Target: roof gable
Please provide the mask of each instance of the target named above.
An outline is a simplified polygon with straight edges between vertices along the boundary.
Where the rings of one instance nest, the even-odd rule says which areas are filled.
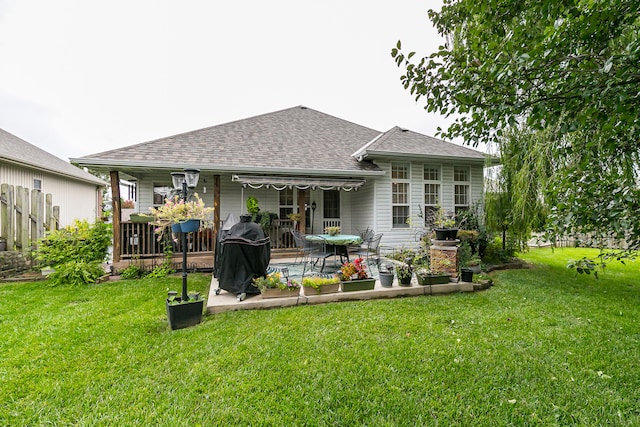
[[[400,156],[464,159],[475,161],[485,161],[486,154],[477,150],[462,146],[436,138],[401,128],[396,126],[383,134],[361,149],[354,155],[364,158],[373,158],[381,156],[387,157]]]
[[[104,186],[107,184],[104,181],[67,162],[0,128],[0,159],[21,166],[43,170],[56,175],[65,176],[73,179]]]

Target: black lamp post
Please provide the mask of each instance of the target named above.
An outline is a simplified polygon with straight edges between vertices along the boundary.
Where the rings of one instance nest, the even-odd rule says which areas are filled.
[[[312,212],[311,225],[311,234],[313,234],[314,220],[316,207],[317,207],[315,200],[314,200],[311,205]]]
[[[196,187],[198,182],[200,170],[198,169],[184,169],[183,172],[171,172],[173,187],[177,190],[181,190],[181,198],[186,204],[188,195],[188,189]],[[181,232],[181,243],[183,252],[182,269],[182,301],[189,301],[187,286],[187,274],[186,270],[187,260],[187,232]]]

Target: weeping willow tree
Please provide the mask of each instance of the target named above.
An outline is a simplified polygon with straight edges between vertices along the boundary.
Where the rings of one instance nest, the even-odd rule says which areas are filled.
[[[505,249],[507,234],[520,249],[524,249],[533,231],[540,231],[544,229],[547,215],[547,209],[544,197],[551,169],[552,158],[547,151],[549,146],[545,143],[548,136],[543,132],[538,132],[523,128],[509,130],[499,140],[501,166],[496,169],[488,181],[485,199],[485,219],[487,227],[493,231],[499,231],[502,235],[503,249]]]

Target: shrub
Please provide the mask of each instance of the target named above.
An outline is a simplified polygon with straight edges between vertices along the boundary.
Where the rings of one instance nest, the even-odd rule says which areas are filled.
[[[48,276],[48,281],[50,286],[56,286],[65,284],[75,286],[95,283],[97,279],[105,275],[105,272],[100,261],[89,261],[91,262],[73,260],[63,264],[57,265],[54,272]]]
[[[141,266],[135,264],[131,264],[119,273],[122,280],[138,279],[144,277],[145,272]]]
[[[71,261],[84,262],[103,262],[107,259],[108,249],[112,241],[112,229],[110,224],[98,221],[92,224],[85,220],[81,221],[76,220],[72,225],[51,232],[38,242],[38,246],[34,258],[43,265],[55,267]]]

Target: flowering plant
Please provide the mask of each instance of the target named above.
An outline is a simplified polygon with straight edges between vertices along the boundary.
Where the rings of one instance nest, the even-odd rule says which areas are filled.
[[[366,279],[369,278],[366,268],[363,262],[363,258],[358,258],[351,262],[347,262],[342,265],[339,275],[340,279],[343,281],[362,279]]]
[[[151,213],[154,217],[156,224],[162,226],[183,222],[192,219],[197,219],[205,221],[209,219],[215,209],[206,207],[205,208],[204,201],[195,193],[192,201],[185,201],[176,195],[171,199],[165,199],[165,203],[161,206],[156,208],[150,208]]]
[[[281,281],[281,272],[276,272],[268,274],[264,277],[253,278],[253,284],[261,290],[268,289],[279,289],[283,290],[287,289],[292,291],[300,288],[300,284],[296,281],[292,279],[288,278],[286,283]]]
[[[328,234],[333,236],[338,234],[341,232],[341,228],[338,226],[328,226],[330,227],[326,227],[324,231]]]
[[[210,218],[214,212],[214,208],[209,208],[204,206],[204,201],[195,193],[192,200],[185,201],[176,195],[171,199],[165,199],[164,205],[156,208],[149,208],[154,218],[153,224],[157,227],[155,231],[158,235],[158,240],[161,240],[167,228],[173,224],[181,223],[191,219],[196,219],[201,221],[199,226],[203,227],[212,221]]]
[[[313,276],[303,277],[303,286],[313,287],[311,288],[318,289],[324,285],[330,285],[339,283],[340,281],[339,277],[335,276],[331,277]]]

